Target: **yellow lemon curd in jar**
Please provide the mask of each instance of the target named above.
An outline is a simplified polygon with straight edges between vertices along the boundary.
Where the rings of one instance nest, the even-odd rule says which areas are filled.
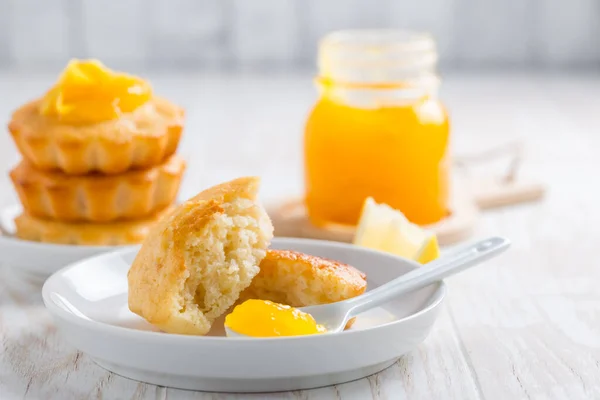
[[[152,93],[151,85],[143,79],[123,73],[112,71],[96,60],[72,60],[63,71],[57,82],[46,94],[42,100],[40,111],[42,115],[54,116],[62,122],[73,124],[83,124],[96,123],[119,118],[124,113],[131,112],[150,100]]]
[[[448,211],[449,173],[448,143],[449,139],[448,117],[445,109],[436,99],[424,97],[408,104],[384,106],[376,108],[362,108],[346,104],[329,96],[329,87],[325,85],[321,98],[313,109],[306,126],[305,137],[306,204],[312,221],[316,223],[331,222],[352,225],[357,223],[365,198],[372,197],[402,211],[410,221],[419,224],[431,224],[444,218]]]
[[[293,336],[317,334],[326,332],[324,327],[317,324],[311,315],[289,306],[269,301],[252,299],[244,302],[234,308],[233,312],[227,315],[225,321],[225,325],[233,331],[239,334],[254,337],[268,337]]]
[[[440,221],[449,214],[449,172],[450,168],[449,145],[449,119],[446,109],[437,96],[439,80],[435,71],[437,56],[434,42],[430,35],[390,30],[350,30],[331,33],[322,39],[319,48],[317,84],[320,95],[306,121],[304,138],[305,202],[310,220],[317,225],[335,224],[356,225],[366,198],[371,197],[400,211],[413,223],[425,225]]]

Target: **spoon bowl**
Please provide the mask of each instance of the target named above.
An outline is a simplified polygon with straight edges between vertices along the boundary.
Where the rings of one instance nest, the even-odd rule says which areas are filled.
[[[249,337],[249,336],[241,334],[238,333],[231,329],[226,325],[224,325],[225,329],[226,336],[229,337],[234,338],[238,338]]]

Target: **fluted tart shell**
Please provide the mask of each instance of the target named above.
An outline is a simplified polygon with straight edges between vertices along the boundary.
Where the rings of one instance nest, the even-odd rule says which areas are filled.
[[[161,212],[146,218],[138,220],[112,222],[108,223],[69,223],[42,219],[31,216],[25,212],[15,218],[16,236],[20,239],[45,243],[75,245],[84,245],[113,246],[137,244],[142,242],[152,227],[165,215],[171,211],[171,207]]]
[[[107,175],[95,174],[79,176],[67,175],[61,172],[49,172],[36,169],[30,162],[23,160],[10,172],[10,176],[24,209],[30,216],[67,222],[107,222],[121,220],[144,218],[166,208],[175,201],[186,165],[185,161],[176,154],[157,165],[143,170],[133,170],[117,175]]]
[[[41,99],[25,104],[14,112],[8,128],[21,154],[40,170],[61,170],[68,174],[80,175],[96,172],[107,174],[118,174],[133,168],[147,168],[159,164],[175,152],[178,146],[183,128],[184,118],[183,109],[162,98],[155,97],[132,112],[123,114],[117,119],[105,121],[99,123],[75,125],[63,123],[55,116],[41,115],[40,110]]]

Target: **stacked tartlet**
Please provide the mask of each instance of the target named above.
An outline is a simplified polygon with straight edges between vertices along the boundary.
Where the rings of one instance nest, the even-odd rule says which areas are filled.
[[[21,162],[11,170],[10,175],[24,209],[23,213],[15,219],[16,235],[22,239],[54,243],[88,245],[121,245],[141,242],[150,228],[169,208],[175,201],[185,167],[185,161],[175,154],[183,128],[184,112],[180,107],[154,95],[149,83],[135,76],[111,71],[98,62],[74,60],[70,62],[56,84],[41,98],[24,105],[15,111],[9,124],[9,130],[23,158]]]

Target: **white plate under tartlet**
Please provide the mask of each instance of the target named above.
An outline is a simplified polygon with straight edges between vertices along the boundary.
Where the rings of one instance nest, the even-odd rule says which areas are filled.
[[[127,249],[97,256],[81,261],[54,274],[44,283],[43,300],[64,338],[75,347],[87,354],[99,365],[117,374],[136,380],[163,386],[206,391],[233,392],[264,392],[305,389],[336,384],[365,377],[388,367],[404,354],[412,350],[426,338],[434,323],[446,291],[444,283],[433,284],[359,316],[351,329],[342,333],[280,338],[224,338],[222,320],[214,325],[210,336],[190,336],[162,333],[128,309],[126,274],[138,249]],[[419,264],[392,255],[347,244],[304,239],[274,238],[271,248],[288,249],[338,260],[354,266],[367,274],[370,290],[414,268]]]
[[[7,265],[17,273],[34,282],[42,282],[52,274],[65,266],[88,257],[124,248],[137,248],[137,246],[96,246],[52,244],[25,240],[15,237],[15,229],[14,220],[22,211],[22,207],[18,205],[11,205],[0,210],[0,253],[0,263]]]

